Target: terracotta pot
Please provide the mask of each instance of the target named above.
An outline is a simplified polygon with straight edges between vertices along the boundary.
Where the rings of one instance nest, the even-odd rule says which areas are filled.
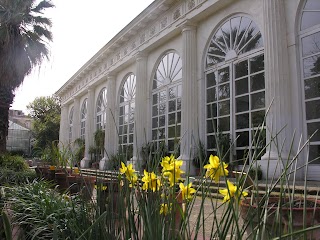
[[[302,206],[298,207],[294,206],[291,209],[289,206],[289,200],[285,198],[283,200],[284,203],[287,203],[288,207],[286,206],[281,207],[281,219],[278,220],[281,222],[281,232],[279,228],[279,223],[276,223],[276,215],[277,211],[279,211],[277,206],[279,202],[279,198],[275,197],[270,197],[268,201],[268,216],[266,220],[266,230],[271,236],[263,236],[263,240],[272,238],[288,232],[291,228],[293,232],[303,229],[304,224],[303,219],[306,218],[305,228],[320,224],[320,203],[319,199],[316,203],[317,204],[316,208],[311,206],[315,204],[315,199],[308,199],[305,201],[302,199],[294,199],[294,202],[301,202]],[[253,239],[252,233],[253,229],[257,227],[260,222],[261,225],[261,219],[258,215],[258,210],[262,211],[266,208],[260,206],[260,209],[255,204],[251,205],[251,199],[246,199],[241,201],[240,205],[241,207],[241,216],[248,225],[247,232],[249,237],[250,235]],[[320,229],[315,229],[317,230],[307,232],[307,239],[320,239]],[[304,207],[303,204],[307,202],[309,206]],[[291,215],[292,217],[292,226],[290,226],[291,222]]]

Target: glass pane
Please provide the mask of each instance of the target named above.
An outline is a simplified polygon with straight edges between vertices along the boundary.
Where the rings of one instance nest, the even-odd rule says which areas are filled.
[[[236,133],[237,137],[236,143],[237,147],[245,147],[249,146],[249,132],[245,131],[247,132],[240,132]]]
[[[210,87],[216,85],[215,74],[215,72],[210,72],[212,73],[207,74],[207,87]]]
[[[178,125],[176,127],[176,138],[179,138],[181,133],[181,127],[182,126]]]
[[[123,120],[124,118],[123,117],[119,117],[119,124],[122,125],[123,124]]]
[[[216,101],[215,88],[214,86],[213,88],[207,89],[207,103],[209,103],[215,101]]]
[[[131,134],[129,136],[129,143],[133,143],[133,136],[135,135]]]
[[[241,112],[250,110],[249,109],[249,96],[242,96],[244,97],[240,97],[236,98],[236,112]]]
[[[320,10],[320,1],[318,0],[307,0],[306,4],[305,5],[304,10]]]
[[[120,107],[120,113],[119,114],[120,116],[124,114],[124,107]]]
[[[169,112],[172,112],[176,110],[176,101],[174,100],[170,101],[169,102]]]
[[[307,28],[311,27],[315,25],[320,24],[320,12],[311,12],[305,11],[307,12],[303,12],[302,17],[301,26],[301,30],[303,30]]]
[[[211,119],[213,120],[207,120],[207,133],[213,133],[217,131],[217,125],[216,127],[217,121],[216,119]],[[215,125],[213,125],[214,123]],[[215,128],[213,127],[215,126]]]
[[[152,118],[152,128],[157,128],[158,126],[158,117],[154,117],[156,118]]]
[[[320,52],[320,32],[316,32],[318,33],[315,33],[306,37],[302,38],[302,47],[303,57],[314,54]]]
[[[304,59],[303,62],[304,77],[309,77],[315,75],[320,74],[320,55],[315,55],[315,56]]]
[[[165,130],[166,129],[162,128],[158,130],[158,135],[159,133],[158,137],[159,135],[159,139],[164,139],[166,137],[165,134]]]
[[[123,128],[123,134],[127,134],[127,125],[124,125]]]
[[[174,140],[168,140],[168,150],[169,152],[173,152],[175,149],[174,150],[175,147]]]
[[[318,77],[314,78],[305,80],[305,87],[304,85],[305,91],[305,99],[309,99],[313,98],[320,97],[320,77]]]
[[[222,99],[229,98],[230,96],[230,87],[228,83],[226,84],[220,85],[218,88],[218,92],[219,100]]]
[[[156,105],[152,107],[152,116],[157,116],[158,114],[158,106]]]
[[[129,133],[133,133],[134,129],[134,124],[130,124],[129,127]]]
[[[218,130],[219,132],[224,131],[229,131],[230,129],[230,117],[223,117],[225,118],[220,118],[219,121],[219,126]]]
[[[315,101],[306,102],[306,116],[307,120],[316,119],[320,118],[320,100],[313,100]]]
[[[160,105],[159,103],[159,115],[164,114],[165,114],[166,104],[165,103],[161,103]]]
[[[309,162],[315,159],[318,159],[314,161],[310,164],[320,164],[320,158],[319,160],[320,152],[320,145],[312,145],[310,146],[309,147]]]
[[[172,113],[168,115],[168,124],[170,125],[174,125],[176,120],[175,119],[175,113]]]
[[[127,143],[127,135],[123,135],[122,143],[125,144]]]
[[[181,112],[177,112],[177,123],[181,123]]]
[[[177,101],[177,110],[181,110],[181,98],[178,98]]]
[[[236,164],[244,164],[244,163],[246,160],[248,156],[248,151],[246,150],[237,150],[236,153]]]
[[[237,80],[235,83],[235,89],[236,95],[240,95],[243,94],[248,93],[248,80],[247,78],[243,78],[245,79]]]
[[[209,136],[207,136],[207,147],[208,149],[212,149],[216,147],[216,143],[215,136],[213,135]]]
[[[123,126],[119,126],[119,134],[122,135],[123,133]]]
[[[207,118],[209,118],[216,117],[217,115],[217,109],[216,104],[209,104],[211,105],[207,105]]]
[[[308,137],[311,137],[313,135],[312,139],[310,141],[314,142],[315,141],[320,141],[320,122],[316,122],[312,123],[308,123],[307,125]]]
[[[218,79],[219,83],[228,82],[229,80],[229,67],[225,67],[227,68],[220,69],[218,72]]]
[[[158,138],[157,137],[158,135],[157,134],[158,130],[152,130],[152,140],[157,140]]]
[[[255,91],[260,90],[265,88],[265,73],[263,72],[264,73],[260,73],[253,76],[251,76],[251,83],[250,81],[251,87],[251,91]]]
[[[238,78],[248,75],[248,61],[246,60],[241,62],[240,62],[236,64],[235,65],[235,78]]]
[[[182,85],[178,85],[177,88],[178,92],[177,93],[177,97],[181,97],[182,95]]]
[[[159,127],[163,127],[165,124],[165,116],[163,115],[164,116],[160,116],[159,119]]]
[[[265,111],[263,110],[264,111],[260,111],[252,112],[251,115],[251,120],[253,127],[256,127],[261,126],[262,122],[263,123],[265,115]]]
[[[176,97],[176,87],[172,87],[174,88],[169,88],[169,99],[177,98]]]
[[[157,104],[158,102],[158,94],[153,94],[153,104]]]
[[[250,128],[249,127],[249,113],[247,113],[245,114],[237,115],[236,118],[236,129]]]
[[[262,108],[266,107],[265,106],[265,92],[260,92],[258,93],[252,94],[251,97],[251,108],[252,110]]]
[[[219,111],[219,116],[228,115],[230,112],[230,102],[229,100],[227,101],[220,102],[218,103]]]
[[[166,101],[166,92],[165,91],[161,91],[159,94],[159,101],[162,102]]]
[[[168,137],[170,138],[174,138],[176,136],[175,127],[176,126],[171,126],[173,127],[169,127],[168,130]]]
[[[254,57],[250,59],[250,69],[251,73],[253,73],[264,70],[264,55],[261,55]]]

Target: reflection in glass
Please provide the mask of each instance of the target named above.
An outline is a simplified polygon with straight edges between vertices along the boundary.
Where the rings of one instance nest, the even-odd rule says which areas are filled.
[[[241,114],[236,116],[236,129],[240,129],[249,128],[249,113],[244,113],[246,114]]]
[[[219,80],[218,79],[219,83],[221,83],[228,82],[229,80],[229,67],[228,67],[218,70],[218,78]]]
[[[306,57],[303,61],[304,73],[304,77],[310,77],[315,75],[320,74],[320,54],[307,58]]]
[[[320,24],[320,11],[314,11],[316,12],[310,11],[304,11],[302,15],[301,26],[301,30],[303,30],[316,25],[319,24]]]
[[[266,107],[265,106],[265,92],[260,92],[258,93],[252,94],[251,97],[251,108],[252,110],[262,108]]]
[[[247,96],[242,96],[244,97],[240,97],[236,98],[236,112],[241,112],[250,110],[249,109],[249,97]]]
[[[248,61],[246,60],[241,62],[240,62],[236,64],[235,65],[235,78],[238,78],[248,75]]]
[[[310,145],[309,148],[309,159],[307,160],[312,161],[312,164],[320,164],[320,158],[319,160],[320,152],[320,145]],[[316,159],[318,160],[315,160]],[[316,161],[313,161],[314,160]]]
[[[230,89],[229,84],[222,84],[224,85],[220,85],[218,88],[218,93],[219,99],[225,99],[230,97]]]
[[[219,102],[218,104],[219,112],[219,116],[222,116],[230,114],[230,102],[228,99],[227,101]]]
[[[312,136],[311,141],[320,141],[320,122],[312,122],[314,123],[309,123],[307,124],[308,138]]]
[[[248,93],[248,79],[246,78],[243,79],[235,81],[235,93],[236,95],[240,95],[246,93]]]
[[[265,76],[264,72],[262,73],[261,73],[251,76],[251,91],[255,91],[265,89]]]
[[[320,10],[320,1],[318,0],[307,0],[305,5],[304,10]]]
[[[237,133],[237,137],[238,137],[236,141],[237,147],[244,147],[249,146],[249,132],[245,131],[247,132],[239,132]]]
[[[315,101],[310,101],[306,102],[306,116],[307,120],[316,119],[320,118],[320,100],[313,100]]]
[[[214,86],[213,88],[207,89],[207,103],[208,103],[212,102],[216,100],[216,92],[215,94],[216,90]]]
[[[260,30],[254,22],[248,18],[243,16],[237,16],[226,21],[222,26],[215,34],[212,38],[208,48],[206,62],[207,67],[211,66],[213,65],[235,57],[240,54],[259,48],[263,46],[263,42]]]
[[[210,72],[212,73],[207,74],[207,87],[211,87],[215,85],[216,85],[215,74],[215,72]]]
[[[172,52],[167,54],[161,59],[161,60],[156,71],[153,82],[153,89],[155,89],[168,84],[174,81],[179,80],[182,78],[182,62],[180,56],[177,54]]]
[[[315,54],[320,52],[320,32],[319,32],[312,34],[303,38],[302,39],[302,49],[303,57],[304,57]]]
[[[250,72],[253,73],[258,72],[264,70],[264,56],[263,54],[252,58],[250,58]]]
[[[319,77],[315,77],[310,79],[306,79],[304,82],[305,82],[304,89],[305,87],[305,99],[310,99],[318,97],[320,97],[320,75]]]

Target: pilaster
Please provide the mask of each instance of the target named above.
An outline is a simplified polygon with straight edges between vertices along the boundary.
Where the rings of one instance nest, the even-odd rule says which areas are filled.
[[[183,166],[185,171],[190,174],[194,174],[194,169],[192,163],[193,156],[194,154],[195,144],[198,138],[197,122],[198,112],[198,94],[197,75],[197,60],[196,31],[196,27],[191,21],[187,21],[181,26],[182,34],[183,47],[182,56],[182,102],[182,108],[181,115],[182,113],[181,132],[181,138],[180,155],[179,159],[181,159],[185,162]]]
[[[136,86],[135,109],[135,133],[133,147],[133,160],[135,163],[136,168],[141,168],[141,161],[142,161],[140,152],[143,145],[146,144],[146,136],[147,128],[146,130],[147,122],[147,105],[148,91],[147,68],[147,57],[144,53],[140,52],[136,56]]]
[[[74,141],[80,137],[80,101],[79,97],[74,97],[74,102],[73,119],[72,137],[72,143],[74,143]]]
[[[266,142],[268,145],[266,153],[262,158],[262,160],[272,160],[270,161],[261,161],[261,164],[264,170],[269,166],[269,173],[273,175],[276,171],[278,175],[282,170],[282,162],[290,158],[289,154],[290,142],[293,134],[291,117],[292,119],[291,110],[290,83],[288,65],[288,55],[287,44],[286,27],[284,7],[284,1],[280,0],[263,0],[264,37],[265,53],[265,73],[266,95],[266,108],[271,107],[267,110],[266,127]],[[280,163],[276,170],[277,160],[281,160]]]
[[[107,103],[106,118],[105,139],[105,150],[104,157],[100,162],[99,167],[101,170],[106,169],[108,164],[107,163],[111,156],[115,154],[118,145],[116,132],[117,125],[115,121],[115,112],[116,105],[115,107],[116,99],[116,78],[114,74],[109,73],[107,77]]]
[[[61,115],[60,122],[59,141],[62,146],[62,147],[67,145],[68,144],[69,136],[69,127],[68,110],[68,106],[65,104],[64,103],[61,107]]]

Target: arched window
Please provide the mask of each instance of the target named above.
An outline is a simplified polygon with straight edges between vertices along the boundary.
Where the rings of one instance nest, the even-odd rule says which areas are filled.
[[[87,99],[85,99],[82,105],[81,109],[81,113],[80,117],[81,115],[80,124],[80,138],[83,140],[85,140],[85,124],[87,116]]]
[[[206,64],[205,69],[206,83],[206,144],[208,152],[216,152],[217,148],[216,143],[216,137],[219,137],[220,149],[228,150],[231,142],[236,140],[233,146],[233,153],[229,155],[231,159],[234,154],[237,161],[251,154],[248,148],[254,142],[254,131],[263,122],[265,113],[265,79],[263,42],[260,30],[252,20],[244,16],[236,16],[230,18],[221,25],[214,34],[209,43],[206,55]]]
[[[301,46],[301,58],[303,89],[305,108],[305,121],[307,134],[308,138],[312,136],[315,132],[315,131],[320,129],[320,1],[316,0],[307,0],[305,3],[301,18],[300,32]],[[309,152],[309,160],[312,160],[320,156],[320,130],[312,138],[310,141]],[[320,159],[310,163],[314,164],[320,164]]]
[[[96,129],[103,129],[105,128],[106,120],[107,99],[107,92],[106,88],[103,88],[100,92],[97,101],[96,118]]]
[[[175,143],[179,140],[180,136],[181,122],[181,102],[182,88],[181,84],[182,76],[182,62],[180,57],[176,52],[171,52],[162,57],[157,67],[153,78],[152,103],[152,140],[158,143],[158,147],[161,142],[164,142],[168,147],[169,152],[173,152],[175,147]]]
[[[72,136],[73,120],[73,116],[74,108],[72,107],[69,114],[69,143],[72,142]]]
[[[136,83],[136,79],[135,75],[131,74],[125,78],[125,80],[121,89],[120,95],[119,118],[119,143],[124,149],[122,150],[126,151],[127,146],[128,147],[132,148],[133,144],[134,134],[134,117],[135,105]]]

